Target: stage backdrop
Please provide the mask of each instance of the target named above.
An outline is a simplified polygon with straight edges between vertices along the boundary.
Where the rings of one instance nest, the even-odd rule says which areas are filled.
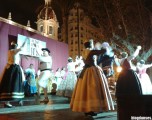
[[[12,41],[16,41],[17,43],[17,39],[19,34],[24,36],[29,37],[34,40],[38,40],[40,41],[50,49],[52,58],[53,58],[53,65],[52,67],[54,71],[59,67],[61,68],[62,67],[67,65],[68,51],[68,45],[64,43],[59,42],[43,36],[34,32],[31,32],[24,29],[23,28],[8,24],[8,23],[0,21],[0,74],[1,74],[7,62],[7,53],[10,46],[9,47],[9,43]],[[32,57],[30,57],[27,59],[23,56],[22,55],[21,62],[21,66],[25,69],[30,65],[28,64],[33,63],[35,67],[36,71],[38,68],[38,60],[36,58]],[[33,54],[35,54],[34,52]]]

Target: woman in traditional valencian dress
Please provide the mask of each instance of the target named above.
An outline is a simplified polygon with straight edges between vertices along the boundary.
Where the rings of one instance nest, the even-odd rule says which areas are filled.
[[[55,79],[56,81],[55,80],[57,87],[57,91],[62,80],[61,71],[61,69],[59,67],[56,71],[55,75]]]
[[[136,70],[134,66],[133,66],[131,61],[138,55],[141,48],[141,46],[138,46],[136,50],[133,54],[134,55],[132,55],[128,57],[128,54],[124,52],[122,54],[122,59],[118,59],[119,62],[122,68],[122,70],[118,77],[117,83],[116,86],[116,96],[119,100],[119,96],[124,95],[141,95],[142,93],[141,85],[138,77],[136,72],[134,71]]]
[[[67,68],[63,67],[62,66],[61,73],[62,80],[65,80],[66,78],[66,69]]]
[[[145,95],[152,94],[152,84],[149,76],[146,72],[147,69],[151,67],[152,67],[152,64],[145,64],[145,61],[143,60],[139,60],[141,61],[137,63],[137,71],[139,79],[141,84],[142,90],[142,94]]]
[[[70,106],[73,112],[84,112],[86,116],[87,115],[92,115],[90,116],[98,115],[94,112],[101,112],[110,110],[114,110],[114,108],[112,98],[109,89],[106,76],[104,74],[102,70],[98,65],[97,67],[97,57],[99,54],[103,54],[107,51],[105,50],[92,50],[94,49],[93,44],[93,40],[89,40],[91,41],[85,43],[85,47],[88,48],[87,53],[88,53],[86,58],[85,61],[85,66],[80,75],[77,81],[77,83],[72,96]]]
[[[8,59],[7,64],[4,70],[4,73],[2,75],[2,79],[0,81],[1,81],[0,86],[0,100],[2,100],[6,101],[4,105],[4,107],[8,107],[9,108],[13,107],[11,103],[10,105],[10,101],[14,100],[18,100],[20,101],[23,97],[24,99],[24,95],[23,86],[22,84],[25,79],[25,77],[22,69],[20,65],[19,66],[20,58],[20,51],[22,51],[25,45],[26,41],[25,39],[25,41],[21,47],[19,48],[17,48],[17,43],[16,45],[13,41],[11,44],[11,48],[8,52]]]
[[[68,71],[67,72],[66,79],[61,81],[59,88],[57,92],[57,95],[61,96],[65,96],[66,97],[71,98],[74,88],[76,84],[77,78],[75,71],[75,68],[76,64],[70,56],[68,59],[67,69]]]
[[[132,60],[136,58],[137,54],[138,55],[141,48],[141,46],[137,46],[137,48],[134,53],[129,56],[128,55],[126,52],[121,53],[121,59],[119,59],[115,57],[115,61],[119,61],[117,62],[120,63],[122,69],[118,76],[118,78],[116,84],[116,91],[117,105],[118,119],[121,120],[129,120],[131,116],[136,114],[141,111],[139,110],[138,112],[138,108],[141,109],[138,106],[139,102],[138,101],[141,97],[140,97],[142,94],[142,90],[141,86],[140,81],[136,72],[136,67],[132,64]],[[137,104],[136,103],[137,100]]]

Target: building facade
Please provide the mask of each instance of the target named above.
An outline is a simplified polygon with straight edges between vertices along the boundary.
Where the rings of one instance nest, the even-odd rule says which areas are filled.
[[[82,9],[78,3],[76,3],[73,8],[69,11],[68,18],[67,18],[68,20],[66,22],[66,18],[63,18],[63,24],[61,29],[61,33],[60,34],[59,39],[61,42],[65,42],[68,43],[69,49],[69,56],[75,59],[76,56],[81,56],[85,57],[84,50],[84,43],[88,41],[89,39],[93,39],[99,41],[103,38],[103,33],[102,35],[101,29],[100,29],[93,25],[91,20],[86,14],[85,16],[85,11]]]

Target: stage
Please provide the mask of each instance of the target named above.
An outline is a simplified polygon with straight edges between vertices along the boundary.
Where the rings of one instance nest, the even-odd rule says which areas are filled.
[[[50,100],[48,104],[43,104],[38,101],[40,100],[36,98],[38,97],[25,97],[23,101],[24,105],[19,107],[18,102],[13,102],[12,104],[16,106],[13,108],[3,108],[3,102],[0,102],[0,120],[102,120],[117,120],[117,113],[116,111],[112,111],[106,112],[101,113],[94,117],[87,117],[82,113],[72,112],[70,108],[69,107],[69,101],[68,99],[64,97],[60,97],[53,95],[49,95],[49,100]],[[43,95],[41,95],[41,100],[43,99]]]

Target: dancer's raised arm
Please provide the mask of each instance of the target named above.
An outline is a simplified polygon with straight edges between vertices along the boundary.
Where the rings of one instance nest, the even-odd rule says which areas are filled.
[[[137,54],[138,56],[140,49],[141,51],[141,46],[137,46],[137,48],[133,54],[126,59],[129,60],[129,61],[135,58],[136,56],[137,58]]]
[[[22,45],[20,46],[22,47],[20,47],[13,52],[17,53],[21,51],[23,51],[24,48],[28,39],[29,38],[26,38]],[[11,45],[17,45],[18,46],[16,43],[11,43]]]
[[[146,67],[144,68],[148,68],[152,67],[152,63],[151,64],[147,64],[143,65]]]

